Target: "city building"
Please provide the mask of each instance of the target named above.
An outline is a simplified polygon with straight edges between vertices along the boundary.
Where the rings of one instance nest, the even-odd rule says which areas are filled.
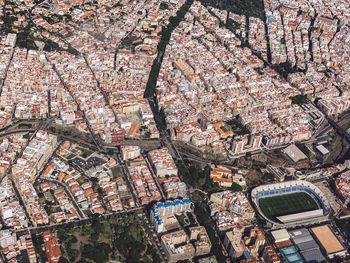
[[[185,200],[181,200],[167,201],[163,203],[161,202],[156,203],[151,209],[150,218],[155,228],[158,233],[163,232],[166,230],[166,222],[168,217],[172,217],[176,214],[178,214],[186,212],[192,212],[194,208],[194,204],[188,199],[183,199]]]
[[[138,146],[126,146],[122,145],[121,147],[120,145],[121,156],[122,154],[122,159],[125,160],[134,159],[139,157],[141,153],[141,148]]]
[[[153,150],[149,152],[148,153],[148,157],[153,167],[155,172],[158,177],[165,177],[166,175],[171,176],[176,176],[178,175],[178,171],[174,161],[170,153],[169,152],[168,148],[162,148],[160,149]]]
[[[190,259],[196,256],[200,256],[205,255],[209,253],[211,249],[211,244],[209,238],[205,229],[202,225],[198,227],[192,227],[188,228],[188,234],[185,230],[181,230],[167,234],[163,235],[161,238],[161,243],[166,253],[168,258],[168,262],[176,262],[182,260]]]
[[[56,237],[50,231],[47,231],[43,232],[43,237],[46,254],[47,258],[49,263],[58,263],[60,258],[62,255],[61,250]]]

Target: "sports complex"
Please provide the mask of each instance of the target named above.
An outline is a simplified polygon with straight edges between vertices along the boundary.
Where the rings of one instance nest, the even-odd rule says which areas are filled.
[[[267,221],[271,223],[275,226],[282,226],[293,225],[326,219],[330,211],[330,206],[328,201],[320,189],[311,183],[306,181],[301,181],[290,181],[260,186],[253,189],[251,195],[252,200],[260,215]]]

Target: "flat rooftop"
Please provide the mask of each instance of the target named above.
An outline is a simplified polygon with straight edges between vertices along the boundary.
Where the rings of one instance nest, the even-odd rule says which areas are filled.
[[[327,224],[322,226],[316,227],[311,229],[312,231],[315,235],[328,254],[336,253],[345,249],[342,245]]]
[[[293,162],[298,162],[300,160],[307,159],[307,156],[294,144],[293,144],[282,150]]]

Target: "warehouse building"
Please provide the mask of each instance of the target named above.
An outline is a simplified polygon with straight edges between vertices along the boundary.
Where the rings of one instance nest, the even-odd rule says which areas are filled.
[[[303,258],[306,263],[325,263],[327,262],[323,255],[322,254],[319,249],[311,249],[313,250],[309,250],[301,252],[301,254]]]
[[[292,231],[290,231],[289,234],[291,238],[296,245],[302,243],[314,240],[310,233],[306,228],[301,228],[303,229],[299,229]]]
[[[289,232],[290,236],[293,241],[293,242],[298,249],[301,255],[305,262],[320,263],[326,262],[325,258],[322,254],[320,250],[320,248],[310,233],[308,229],[304,228],[300,229],[299,229],[292,231]]]
[[[277,243],[287,241],[290,239],[290,236],[286,229],[279,229],[281,230],[276,230],[271,232],[272,237],[273,236],[275,243]]]
[[[344,257],[347,255],[347,251],[335,235],[331,229],[328,225],[322,225],[324,226],[315,227],[311,229],[312,232],[325,255],[331,259],[336,256]]]
[[[322,145],[318,145],[317,147],[316,145],[316,149],[324,156],[328,154],[329,154],[329,150],[327,148]]]
[[[283,248],[280,250],[285,260],[289,263],[302,263],[303,261],[301,255],[299,254],[294,246],[291,246]]]
[[[307,159],[307,157],[295,144],[291,144],[291,145],[282,150],[283,153],[289,157],[292,161],[296,163],[297,162],[301,160]]]

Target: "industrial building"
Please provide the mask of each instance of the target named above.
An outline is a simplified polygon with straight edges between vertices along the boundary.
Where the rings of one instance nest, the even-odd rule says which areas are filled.
[[[312,236],[311,235],[308,229],[304,228],[295,230],[289,232],[289,234],[295,245],[298,249],[305,262],[309,262],[320,263],[326,262],[325,258],[322,254],[319,247]]]
[[[283,149],[283,151],[282,152],[288,156],[293,162],[297,162],[304,159],[307,159],[307,156],[294,144],[293,144]]]
[[[321,249],[328,258],[332,258],[335,256],[345,257],[348,253],[347,251],[335,235],[331,229],[328,225],[325,225],[317,227],[311,228],[311,230],[321,248]]]
[[[294,246],[288,246],[290,247],[285,247],[280,250],[283,256],[288,263],[302,263],[303,261],[301,255],[299,254]]]
[[[271,232],[271,234],[276,244],[277,243],[282,242],[290,240],[290,236],[286,229],[279,229],[281,230],[276,230]]]

